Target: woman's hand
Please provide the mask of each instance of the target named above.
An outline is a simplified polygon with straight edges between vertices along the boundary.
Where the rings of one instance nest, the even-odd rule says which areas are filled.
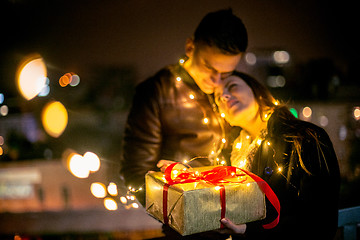
[[[220,220],[221,222],[229,231],[225,231],[228,233],[233,234],[244,234],[246,230],[246,224],[242,224],[238,225],[234,224],[233,222],[226,218],[224,218]]]

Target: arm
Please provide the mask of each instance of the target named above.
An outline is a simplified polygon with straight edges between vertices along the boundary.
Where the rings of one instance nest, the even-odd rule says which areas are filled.
[[[137,188],[141,187],[144,183],[145,174],[150,170],[156,170],[156,164],[159,158],[162,139],[161,130],[161,123],[159,117],[159,113],[160,109],[158,104],[159,92],[154,81],[145,81],[138,86],[133,100],[133,104],[129,114],[125,128],[123,147],[123,152],[121,172],[124,177],[126,186]],[[138,196],[141,203],[143,196]]]

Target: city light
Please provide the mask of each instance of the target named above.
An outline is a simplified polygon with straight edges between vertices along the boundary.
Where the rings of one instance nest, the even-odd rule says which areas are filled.
[[[279,64],[285,64],[289,62],[290,60],[290,56],[288,52],[286,51],[275,51],[273,54],[273,58],[276,63]]]
[[[52,101],[45,106],[43,110],[42,115],[41,117],[43,126],[46,132],[51,136],[55,138],[59,137],[62,134],[66,128],[68,121],[68,114],[66,109],[63,104],[57,101]]]
[[[116,203],[114,199],[110,198],[105,198],[104,201],[104,205],[107,210],[114,211],[118,209],[117,203]]]
[[[17,70],[16,79],[18,89],[21,94],[26,100],[30,100],[37,96],[43,89],[46,84],[47,69],[44,61],[41,56],[36,54],[25,58],[19,66]]]
[[[302,111],[302,115],[306,118],[310,118],[312,114],[312,111],[310,107],[304,107]]]
[[[353,115],[355,120],[360,120],[360,107],[355,107],[353,111]]]
[[[118,194],[117,186],[114,182],[110,182],[107,188],[108,193],[112,196],[117,196]]]

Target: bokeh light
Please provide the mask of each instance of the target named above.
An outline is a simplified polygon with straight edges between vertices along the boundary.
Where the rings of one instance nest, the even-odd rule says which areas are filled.
[[[30,100],[37,96],[41,92],[45,85],[46,81],[47,71],[45,63],[43,59],[40,55],[37,54],[26,57],[19,66],[17,70],[16,79],[18,89],[21,94],[26,100]]]
[[[74,153],[72,154],[70,154],[68,163],[70,172],[75,176],[79,178],[86,178],[88,177],[90,173],[89,169],[86,165],[85,159],[81,155]]]
[[[59,80],[59,84],[61,87],[65,87],[69,85],[73,87],[77,86],[80,82],[80,78],[77,74],[73,73],[65,73]]]
[[[114,199],[110,198],[105,198],[104,201],[104,205],[106,209],[112,211],[117,210],[118,207],[117,204]]]
[[[63,104],[57,101],[52,101],[45,106],[43,110],[41,118],[42,118],[42,123],[45,130],[49,135],[56,138],[60,136],[64,131],[66,128],[68,121],[68,114],[66,109]]]
[[[6,105],[4,105],[0,107],[0,112],[1,116],[7,116],[9,111],[8,106]]]
[[[111,196],[117,196],[118,194],[117,186],[114,182],[110,182],[107,188],[108,192]]]
[[[106,197],[107,193],[106,194],[106,189],[105,185],[99,182],[94,182],[96,183],[92,183],[90,189],[91,189],[91,193],[97,198],[102,198]]]
[[[90,171],[95,172],[99,170],[100,166],[100,160],[98,156],[95,153],[91,152],[86,152],[83,156]]]
[[[312,111],[310,107],[304,107],[302,111],[302,115],[306,118],[310,118],[312,114]]]
[[[273,54],[273,58],[276,63],[279,64],[285,64],[289,62],[290,60],[290,56],[288,52],[286,51],[275,51]]]
[[[360,120],[360,107],[355,107],[353,111],[353,115],[355,120]]]

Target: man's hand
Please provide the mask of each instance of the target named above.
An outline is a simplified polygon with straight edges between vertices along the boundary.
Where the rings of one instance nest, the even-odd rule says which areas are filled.
[[[238,225],[234,224],[233,222],[226,218],[224,218],[220,220],[222,224],[226,227],[228,231],[225,230],[226,233],[233,234],[244,234],[246,230],[246,224],[242,224]],[[219,231],[222,232],[223,229]]]
[[[167,160],[161,160],[157,163],[157,167],[162,171],[160,172],[165,172],[165,169],[170,165],[174,163],[175,163],[175,161]],[[176,165],[174,169],[178,169],[178,170],[186,168],[185,166],[180,163],[177,165]]]

